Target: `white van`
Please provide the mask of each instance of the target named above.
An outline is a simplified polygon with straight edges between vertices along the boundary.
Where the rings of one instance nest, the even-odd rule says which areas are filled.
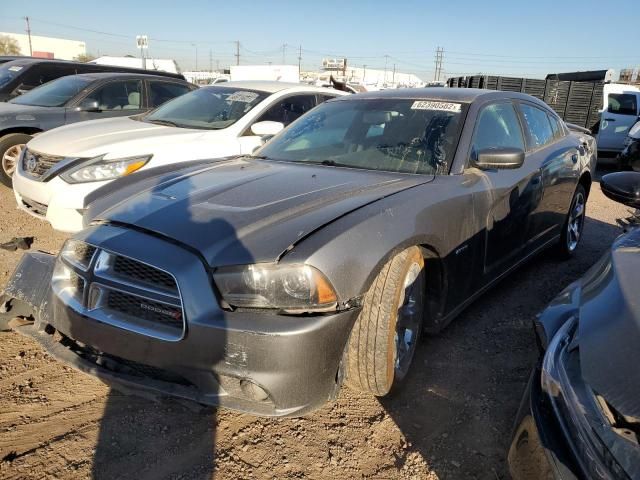
[[[604,85],[603,96],[603,105],[597,138],[599,156],[615,156],[623,150],[625,141],[630,129],[638,120],[640,113],[640,88],[630,85],[611,83]]]

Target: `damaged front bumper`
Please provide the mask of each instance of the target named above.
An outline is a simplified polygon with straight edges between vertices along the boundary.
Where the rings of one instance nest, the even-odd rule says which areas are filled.
[[[328,315],[306,316],[289,316],[250,311],[226,312],[217,306],[214,296],[194,300],[196,307],[203,307],[200,313],[187,306],[186,334],[178,341],[168,341],[118,327],[92,318],[91,312],[80,312],[66,304],[52,292],[50,285],[56,257],[42,252],[24,254],[5,290],[3,300],[9,311],[0,315],[4,322],[15,316],[32,317],[33,322],[10,322],[13,329],[36,340],[56,359],[78,370],[96,377],[108,384],[131,393],[174,396],[209,405],[225,407],[262,416],[298,416],[321,406],[336,395],[340,384],[338,376],[340,362],[349,333],[358,313],[355,309]],[[206,290],[195,287],[185,297],[201,294]],[[192,282],[204,280],[193,277]]]

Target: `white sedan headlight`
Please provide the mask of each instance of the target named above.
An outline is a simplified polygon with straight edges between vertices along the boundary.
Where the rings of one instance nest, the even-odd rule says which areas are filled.
[[[78,166],[60,175],[67,183],[82,183],[109,180],[128,175],[142,168],[152,157],[152,154],[132,157],[105,160],[103,155],[82,163]]]

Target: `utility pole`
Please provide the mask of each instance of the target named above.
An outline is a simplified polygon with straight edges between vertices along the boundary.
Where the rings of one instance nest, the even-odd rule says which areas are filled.
[[[213,64],[212,51],[210,48],[209,55],[209,69],[210,73],[213,73]]]
[[[282,63],[283,65],[286,64],[286,51],[287,45],[286,43],[282,45]]]
[[[302,51],[302,47],[300,44],[299,48],[298,61],[299,73],[301,69]]]
[[[384,80],[383,83],[385,83],[386,85],[387,79],[387,68],[389,56],[389,55],[384,54],[385,60],[384,76]]]
[[[435,61],[435,65],[434,80],[439,82],[442,71],[442,65],[444,57],[444,48],[438,46],[436,52]]]
[[[240,41],[236,41],[236,55],[235,53],[236,61],[236,65],[240,65]]]
[[[365,83],[366,73],[366,69],[367,65],[365,63],[363,66],[363,75],[362,80],[363,84]]]
[[[393,66],[392,83],[393,84],[395,85],[395,77],[396,69],[396,65],[394,62]]]
[[[24,17],[24,18],[26,22],[26,31],[28,35],[29,45],[30,52],[30,56],[33,56],[32,41],[31,37],[31,33],[29,17],[28,16]]]

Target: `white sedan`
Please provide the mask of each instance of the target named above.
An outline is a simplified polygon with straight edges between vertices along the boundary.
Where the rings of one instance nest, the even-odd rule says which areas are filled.
[[[115,179],[143,169],[192,160],[220,158],[233,155],[250,154],[268,138],[320,103],[346,93],[336,90],[292,83],[254,81],[250,82],[228,82],[218,86],[203,87],[166,103],[150,113],[128,117],[89,121],[54,129],[37,136],[29,142],[23,152],[13,177],[13,187],[18,207],[35,216],[49,221],[55,230],[75,232],[81,229],[86,195]]]

